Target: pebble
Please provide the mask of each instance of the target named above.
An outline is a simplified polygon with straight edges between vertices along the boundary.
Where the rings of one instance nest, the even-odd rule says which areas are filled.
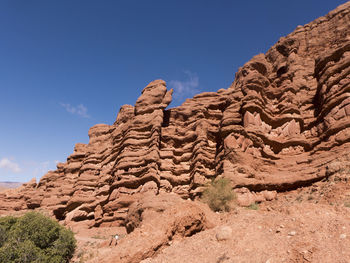
[[[296,231],[292,231],[287,234],[290,236],[295,236],[296,235]]]
[[[216,232],[216,239],[219,241],[227,240],[231,238],[232,234],[232,228],[228,226],[221,226],[223,227],[219,227]]]

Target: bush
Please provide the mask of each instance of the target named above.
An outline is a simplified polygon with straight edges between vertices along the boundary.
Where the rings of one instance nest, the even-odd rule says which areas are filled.
[[[253,210],[258,210],[259,208],[259,204],[255,202],[253,203],[247,207],[248,209]]]
[[[37,212],[30,212],[19,218],[11,217],[6,217],[0,218],[0,262],[15,263],[60,263],[69,262],[69,260],[72,256],[77,245],[72,232],[66,229],[55,221]]]
[[[5,217],[0,218],[0,248],[3,246],[6,241],[7,241],[10,228],[16,223],[17,219],[17,218],[9,216]]]
[[[208,204],[210,208],[214,211],[229,211],[230,209],[230,205],[231,201],[235,199],[235,194],[232,189],[231,184],[231,183],[228,179],[224,178],[220,178],[220,179],[215,180],[210,183],[203,192],[202,199],[204,202]]]

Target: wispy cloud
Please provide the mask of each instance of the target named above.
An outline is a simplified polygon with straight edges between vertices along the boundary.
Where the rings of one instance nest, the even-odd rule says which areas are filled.
[[[81,117],[88,118],[90,117],[87,112],[88,111],[87,107],[86,107],[82,104],[76,105],[78,106],[73,106],[69,104],[61,103],[59,104],[68,112],[72,114],[77,115]]]
[[[43,161],[45,162],[36,163],[35,168],[33,171],[33,176],[39,178],[45,174],[51,169],[55,169],[54,168],[56,161],[55,162],[49,161]]]
[[[12,161],[7,158],[2,158],[0,161],[0,168],[8,170],[15,173],[20,173],[22,171],[18,164]]]
[[[196,74],[189,71],[184,71],[185,75],[187,76],[187,80],[171,80],[169,83],[169,87],[173,88],[174,90],[174,98],[178,100],[183,99],[186,97],[190,97],[194,95],[198,92],[199,80],[198,76]]]

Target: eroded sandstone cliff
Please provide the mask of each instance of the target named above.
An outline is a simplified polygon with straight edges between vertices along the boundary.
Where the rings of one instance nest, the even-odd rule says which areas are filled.
[[[134,106],[126,105],[121,108],[114,125],[98,124],[89,130],[90,144],[77,144],[72,155],[68,157],[66,162],[57,165],[57,170],[48,172],[37,184],[33,181],[16,190],[0,193],[0,211],[31,209],[40,207],[50,209],[58,220],[75,221],[89,220],[91,226],[124,224],[130,205],[146,192],[173,192],[184,198],[195,198],[201,194],[203,184],[216,177],[223,176],[231,180],[238,193],[254,192],[253,197],[261,200],[274,198],[270,191],[285,191],[316,182],[330,175],[329,164],[350,150],[350,2],[339,7],[328,14],[304,26],[298,26],[294,32],[278,41],[267,53],[255,56],[238,71],[231,86],[226,90],[202,93],[187,100],[179,107],[166,109],[172,98],[172,90],[168,90],[164,81],[156,80],[147,85]]]

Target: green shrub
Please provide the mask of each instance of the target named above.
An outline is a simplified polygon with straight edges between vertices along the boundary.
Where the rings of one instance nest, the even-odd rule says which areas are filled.
[[[229,180],[225,178],[221,178],[211,182],[205,189],[203,192],[202,199],[204,202],[208,204],[210,208],[214,211],[229,211],[230,209],[230,205],[231,201],[235,199],[235,194],[232,189],[230,180]]]
[[[348,208],[350,208],[350,200],[347,200],[344,202],[344,206]]]
[[[72,256],[77,245],[72,232],[59,225],[57,222],[37,212],[30,212],[19,218],[9,217],[0,218],[0,262],[15,263],[60,263],[69,262],[69,260]]]
[[[253,210],[258,210],[259,208],[259,204],[255,202],[253,203],[247,207],[248,209]]]
[[[39,248],[35,246],[33,242],[29,240],[26,240],[22,242],[16,242],[15,240],[11,239],[10,241],[5,243],[0,249],[0,262],[19,263],[33,263],[31,262],[40,263],[45,262],[44,259],[44,254]],[[49,262],[51,261],[46,261]]]

